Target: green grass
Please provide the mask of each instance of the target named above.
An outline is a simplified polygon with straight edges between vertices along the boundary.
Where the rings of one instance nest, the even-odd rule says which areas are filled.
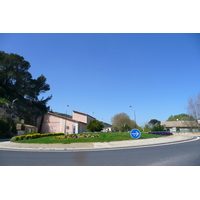
[[[90,138],[85,138],[67,139],[55,139],[55,136],[51,136],[38,138],[34,139],[24,140],[17,141],[15,142],[24,143],[43,143],[47,144],[54,143],[61,143],[65,144],[74,143],[93,142],[108,142],[113,141],[132,140],[139,140],[137,139],[133,139],[130,135],[129,133],[110,132],[108,133],[96,133],[100,135],[100,137]],[[155,135],[149,134],[146,132],[142,132],[140,138],[138,139],[144,139],[162,137],[166,137],[168,136]]]

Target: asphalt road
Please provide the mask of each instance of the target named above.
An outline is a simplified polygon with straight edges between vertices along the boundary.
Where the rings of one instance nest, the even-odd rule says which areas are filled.
[[[200,140],[175,144],[156,146],[142,147],[138,148],[107,150],[85,151],[47,151],[42,151],[4,150],[0,150],[0,166],[200,166]]]

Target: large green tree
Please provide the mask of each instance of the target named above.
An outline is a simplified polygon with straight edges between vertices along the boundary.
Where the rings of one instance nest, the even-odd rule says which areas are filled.
[[[97,120],[93,120],[91,121],[90,121],[86,128],[88,131],[95,132],[97,131],[98,132],[102,130],[103,130],[104,126],[105,125],[101,122]]]
[[[0,106],[6,108],[8,115],[14,115],[20,118],[24,118],[26,123],[35,125],[35,120],[37,116],[49,111],[49,106],[48,108],[47,103],[53,96],[48,96],[47,98],[43,98],[39,99],[39,96],[46,91],[50,90],[50,85],[46,83],[46,79],[44,75],[39,76],[37,79],[33,79],[31,73],[27,70],[29,70],[31,66],[29,62],[25,60],[22,56],[12,53],[10,54],[0,51],[0,92],[1,104]]]
[[[182,113],[184,114],[172,115],[166,120],[169,121],[174,121],[181,120],[179,121],[183,120],[190,117],[189,116],[189,115]]]
[[[148,123],[148,124],[151,130],[152,129],[157,125],[160,125],[161,122],[159,120],[155,119],[151,119]]]
[[[125,113],[120,113],[115,115],[111,118],[111,122],[113,127],[114,128],[118,131],[125,132],[123,131],[128,131],[136,127],[136,125],[135,121],[131,120],[129,116]]]

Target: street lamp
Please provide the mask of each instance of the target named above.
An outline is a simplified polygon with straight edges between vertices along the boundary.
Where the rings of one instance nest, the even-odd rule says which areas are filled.
[[[14,102],[19,99],[17,98],[12,101],[12,107],[14,103]]]
[[[67,120],[66,118],[65,121],[65,132],[64,130],[65,134],[68,134],[67,130],[66,132],[67,126]],[[66,117],[67,119],[67,109],[66,110]],[[69,105],[67,105],[67,107],[68,109]]]
[[[135,108],[133,106],[129,106],[134,109],[134,115],[135,127],[136,129],[136,115]]]
[[[67,114],[67,109],[66,110],[66,116]],[[67,105],[67,107],[68,109],[69,105]]]

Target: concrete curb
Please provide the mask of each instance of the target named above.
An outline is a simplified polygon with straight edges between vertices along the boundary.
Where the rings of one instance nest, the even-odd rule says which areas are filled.
[[[0,142],[0,149],[21,150],[31,150],[46,151],[44,150],[53,151],[63,151],[84,150],[98,150],[105,149],[124,148],[139,147],[152,145],[156,145],[170,143],[176,142],[185,141],[193,139],[196,135],[173,135],[171,136],[163,137],[159,138],[141,139],[136,139],[124,141],[103,142],[91,143],[79,143],[63,144],[57,143],[59,144],[41,144],[21,143],[16,143],[8,141],[2,142]]]

